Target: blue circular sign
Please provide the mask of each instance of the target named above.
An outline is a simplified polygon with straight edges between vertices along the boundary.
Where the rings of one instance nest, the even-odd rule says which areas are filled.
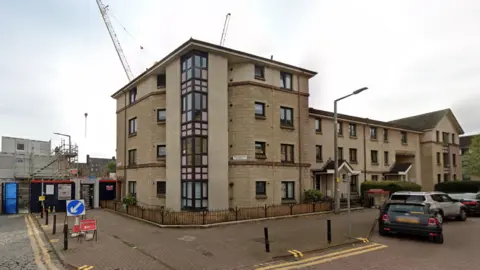
[[[71,215],[80,215],[84,213],[85,207],[83,202],[78,200],[72,200],[74,201],[70,201],[67,205],[67,212]]]

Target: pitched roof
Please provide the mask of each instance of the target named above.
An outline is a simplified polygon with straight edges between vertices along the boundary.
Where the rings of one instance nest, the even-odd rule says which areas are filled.
[[[465,136],[461,136],[459,137],[460,143],[460,148],[469,148],[469,146],[473,137],[480,136],[480,134],[474,134],[472,135]]]
[[[295,66],[291,65],[271,59],[258,56],[241,51],[236,50],[215,44],[210,43],[191,38],[185,42],[156,63],[152,66],[129,82],[119,90],[112,95],[111,97],[115,98],[118,94],[125,90],[130,88],[137,84],[140,79],[149,74],[159,67],[169,62],[179,54],[191,49],[203,49],[207,51],[214,51],[216,52],[239,57],[253,61],[267,64],[279,67],[294,72],[298,72],[303,73],[312,77],[316,75],[317,72]]]
[[[395,163],[391,169],[390,169],[389,173],[392,174],[397,174],[401,172],[406,172],[412,165],[412,163]]]
[[[427,130],[432,129],[450,112],[450,109],[445,109],[422,114],[399,119],[390,121],[388,122],[390,123],[402,125],[409,126],[418,130]]]

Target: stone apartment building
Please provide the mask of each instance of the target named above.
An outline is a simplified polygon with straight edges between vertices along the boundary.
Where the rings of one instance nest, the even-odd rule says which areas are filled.
[[[317,74],[313,71],[201,41],[190,39],[111,96],[117,101],[117,175],[122,195],[133,194],[141,206],[164,206],[172,210],[225,209],[230,207],[301,202],[305,189],[316,188],[326,195],[333,194],[333,113],[309,108],[309,79]],[[430,190],[436,181],[451,180],[461,175],[455,166],[448,167],[440,164],[456,164],[458,144],[456,137],[464,132],[449,109],[390,122],[384,122],[340,114],[339,139],[340,175],[352,174],[350,186],[357,192],[361,181],[389,179],[418,182]],[[448,134],[452,140],[444,143],[439,138],[439,133]],[[346,185],[342,183],[341,188],[344,193]],[[434,119],[427,123],[424,119]]]

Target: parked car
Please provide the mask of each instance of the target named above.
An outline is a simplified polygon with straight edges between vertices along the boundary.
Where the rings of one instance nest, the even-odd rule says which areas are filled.
[[[466,206],[458,201],[451,198],[448,194],[441,192],[420,192],[400,191],[392,194],[387,202],[393,202],[397,201],[404,202],[422,202],[430,204],[431,209],[438,209],[435,216],[439,223],[442,224],[445,218],[450,218],[462,221],[467,221],[467,210]]]
[[[456,200],[465,205],[467,210],[467,214],[471,216],[475,216],[480,215],[480,193],[458,193],[456,194],[449,194],[449,196]]]
[[[442,225],[435,217],[439,210],[437,209],[432,209],[430,203],[418,202],[390,202],[385,204],[380,216],[378,224],[379,224],[379,234],[382,236],[386,236],[393,233],[399,233],[415,235],[429,237],[429,239],[437,243],[442,244],[444,240],[443,237],[443,230]]]

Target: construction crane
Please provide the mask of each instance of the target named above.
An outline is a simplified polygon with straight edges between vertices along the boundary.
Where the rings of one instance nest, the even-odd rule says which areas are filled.
[[[112,41],[116,50],[118,56],[129,81],[133,81],[134,77],[127,61],[124,53],[122,49],[118,38],[115,32],[110,19],[107,13],[108,5],[106,6],[103,4],[101,0],[96,0],[98,6],[101,14],[106,26],[109,33]]]
[[[221,38],[220,42],[220,46],[224,46],[225,41],[228,29],[228,27],[230,19],[231,13],[228,13],[226,16],[224,24],[224,28],[223,29]]]

